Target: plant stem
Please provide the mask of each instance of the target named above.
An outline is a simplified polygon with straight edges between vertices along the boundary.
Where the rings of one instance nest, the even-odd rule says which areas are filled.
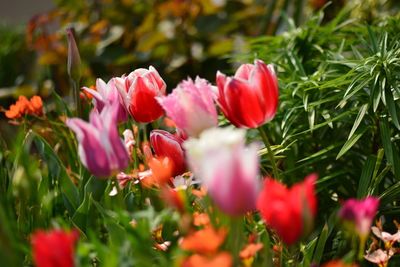
[[[77,117],[82,118],[82,114],[80,100],[79,83],[80,82],[71,78],[71,82],[73,94],[74,103],[75,107],[76,115]]]
[[[262,139],[267,149],[267,153],[271,164],[272,166],[274,178],[280,180],[278,169],[277,167],[275,158],[267,135],[261,125],[258,129],[260,133]]]
[[[231,247],[234,257],[235,266],[239,266],[240,264],[239,251],[240,253],[241,246],[243,239],[243,218],[239,217],[240,218],[232,217],[230,219],[231,226],[230,224],[230,243]]]

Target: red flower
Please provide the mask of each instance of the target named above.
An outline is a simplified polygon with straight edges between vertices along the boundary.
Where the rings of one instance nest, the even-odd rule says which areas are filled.
[[[315,215],[316,214],[317,202],[314,190],[314,183],[317,178],[317,174],[313,174],[306,177],[304,181],[295,185],[289,189],[279,182],[275,180],[268,178],[265,181],[265,186],[258,199],[257,207],[261,214],[267,225],[274,229],[284,242],[289,245],[294,243],[311,230],[312,222]]]
[[[53,230],[46,232],[42,230],[37,230],[32,236],[31,242],[33,249],[33,259],[37,267],[74,267],[74,246],[78,238],[78,231],[73,231],[67,232],[63,230]]]
[[[235,126],[245,128],[256,128],[271,120],[275,115],[278,103],[278,82],[272,65],[266,65],[262,60],[255,60],[255,64],[242,64],[233,77],[227,77],[218,71],[216,81],[219,93],[218,99],[218,103],[224,114]]]
[[[153,130],[150,134],[150,141],[151,145],[154,150],[156,156],[162,158],[167,157],[172,161],[173,165],[172,175],[175,176],[184,173],[186,169],[185,164],[184,152],[182,146],[183,140],[179,137],[168,132],[163,130]]]
[[[129,74],[128,76],[119,78],[114,78],[115,85],[118,90],[126,108],[128,111],[137,122],[146,123],[154,121],[163,115],[164,111],[156,99],[157,96],[162,96],[166,94],[166,84],[154,67],[150,66],[148,70],[141,68],[137,69]]]

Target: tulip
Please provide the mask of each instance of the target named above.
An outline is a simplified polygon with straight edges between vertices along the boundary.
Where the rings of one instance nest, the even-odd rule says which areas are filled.
[[[183,140],[179,137],[168,132],[163,130],[153,130],[150,134],[150,142],[153,149],[156,157],[161,158],[169,158],[172,162],[173,165],[172,170],[172,175],[175,176],[184,173],[186,169],[185,164],[184,152],[182,146]]]
[[[52,230],[48,232],[44,232],[43,230],[38,230],[33,234],[31,239],[33,255],[33,259],[37,267],[74,267],[74,246],[78,239],[78,231],[73,231],[69,232],[62,230]]]
[[[119,78],[114,78],[116,87],[118,90],[123,100],[124,105],[133,118],[138,122],[146,123],[151,122],[161,117],[165,112],[155,98],[166,94],[166,85],[164,81],[160,76],[154,67],[150,66],[149,70],[141,68],[137,69],[129,74],[128,76]]]
[[[83,90],[93,96],[93,103],[95,107],[100,113],[106,105],[110,105],[113,101],[118,103],[118,109],[117,122],[124,122],[128,120],[128,115],[124,105],[121,98],[120,99],[119,93],[114,84],[114,80],[110,80],[107,84],[101,79],[96,79],[96,90],[87,87],[83,87]]]
[[[189,138],[184,144],[189,165],[196,178],[200,179],[207,188],[210,195],[219,208],[224,212],[232,216],[241,215],[256,208],[256,199],[258,192],[259,160],[257,152],[258,146],[254,144],[247,147],[245,145],[245,131],[241,129],[234,129],[230,128],[212,128],[202,132],[199,139]]]
[[[167,116],[171,118],[175,123],[177,127],[185,131],[190,136],[196,137],[205,129],[217,126],[218,124],[217,110],[214,104],[214,93],[211,85],[207,80],[197,77],[194,82],[190,79],[183,81],[175,88],[171,94],[166,97],[157,98],[159,102],[166,112]]]
[[[316,214],[317,202],[314,190],[314,184],[317,177],[314,173],[306,177],[304,181],[295,185],[289,189],[279,182],[270,178],[266,178],[264,187],[258,199],[257,207],[267,225],[276,231],[276,232],[286,244],[290,245],[293,244],[310,231],[312,221]]]
[[[66,123],[69,128],[74,131],[77,137],[79,144],[78,150],[80,158],[84,166],[94,175],[98,177],[106,177],[115,174],[124,169],[128,166],[129,160],[128,153],[118,133],[117,125],[118,103],[114,102],[113,105],[104,107],[101,113],[94,109],[90,114],[90,119],[89,123],[77,118],[67,119]]]
[[[79,82],[81,78],[81,61],[78,48],[75,40],[74,33],[74,28],[68,28],[67,31],[68,53],[67,64],[67,71],[70,78],[73,92],[74,102],[76,110],[78,117],[82,116],[81,115],[81,107],[79,95]]]
[[[238,127],[247,128],[256,128],[271,120],[275,115],[278,103],[278,82],[272,65],[266,65],[262,60],[255,60],[254,65],[250,64],[244,64],[240,66],[233,77],[227,77],[218,70],[216,80],[219,94],[217,101],[222,111],[229,121]]]
[[[74,28],[69,28],[66,30],[67,34],[68,51],[67,66],[67,70],[68,74],[71,78],[75,80],[79,80],[81,76],[81,61],[78,47],[77,46],[75,38],[75,33]]]
[[[343,205],[339,213],[339,217],[346,221],[352,223],[360,237],[364,239],[368,236],[371,226],[379,205],[379,199],[374,197],[368,197],[362,200],[352,199],[347,200]]]

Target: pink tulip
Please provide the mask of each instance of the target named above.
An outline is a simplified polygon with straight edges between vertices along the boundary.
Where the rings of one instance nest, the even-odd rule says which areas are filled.
[[[153,149],[155,153],[156,157],[164,158],[166,157],[173,162],[172,175],[175,176],[184,173],[186,169],[185,164],[184,152],[182,146],[183,140],[179,137],[168,132],[163,130],[153,130],[150,134],[150,142]]]
[[[345,202],[339,212],[339,217],[346,221],[353,223],[357,232],[361,237],[365,237],[369,234],[371,226],[379,205],[379,199],[371,196],[361,200],[354,199],[350,199]]]
[[[244,64],[240,66],[234,77],[227,77],[218,71],[216,80],[219,92],[218,103],[222,111],[229,121],[238,127],[247,128],[256,128],[271,120],[275,115],[278,103],[278,82],[272,65],[266,65],[262,60],[255,60],[254,65],[250,64]]]
[[[189,165],[195,176],[198,179],[207,187],[210,195],[219,208],[226,213],[234,216],[243,214],[256,209],[256,201],[259,188],[259,160],[257,152],[258,148],[255,144],[245,147],[245,131],[240,129],[226,128],[211,128],[201,133],[199,139],[189,138],[184,144]]]
[[[117,127],[118,103],[115,102],[111,105],[106,105],[100,114],[97,110],[93,110],[90,114],[89,123],[77,118],[67,119],[66,124],[69,128],[75,132],[79,143],[78,152],[83,165],[94,175],[98,177],[105,177],[110,176],[127,167],[129,162],[129,158],[128,153],[119,135]]]
[[[171,94],[166,97],[157,98],[159,102],[166,112],[167,116],[171,118],[175,123],[177,127],[185,131],[190,136],[196,137],[204,130],[208,128],[217,126],[218,124],[217,110],[214,104],[214,93],[211,85],[207,80],[197,77],[194,82],[190,79],[183,81],[175,88]]]
[[[149,70],[142,68],[137,69],[129,74],[128,76],[124,76],[120,78],[114,78],[116,87],[118,90],[123,100],[124,105],[133,118],[138,122],[147,123],[155,120],[162,116],[164,112],[159,103],[157,102],[156,97],[165,95],[166,91],[166,84],[154,67],[150,66]]]
[[[111,104],[113,102],[118,102],[118,109],[117,122],[124,122],[128,120],[128,115],[122,100],[119,95],[119,93],[114,84],[114,80],[110,80],[107,84],[101,79],[96,79],[96,90],[87,87],[83,87],[83,91],[84,90],[93,96],[93,103],[95,107],[99,113],[103,110],[104,106]]]

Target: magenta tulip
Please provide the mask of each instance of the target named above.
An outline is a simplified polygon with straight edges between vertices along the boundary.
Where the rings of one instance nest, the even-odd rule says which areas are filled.
[[[150,134],[150,142],[156,156],[157,157],[163,158],[167,157],[171,160],[173,164],[172,171],[172,175],[175,176],[184,173],[186,169],[184,153],[182,146],[183,140],[179,137],[168,132],[163,130],[153,130]]]
[[[199,139],[189,138],[184,144],[189,165],[195,176],[198,179],[206,186],[210,195],[216,204],[223,212],[234,216],[241,215],[256,208],[256,201],[259,189],[259,160],[257,152],[258,146],[253,144],[247,147],[245,145],[245,131],[241,129],[225,128],[211,128],[201,133]]]
[[[99,113],[103,110],[104,106],[109,105],[114,102],[118,102],[118,109],[117,122],[125,122],[128,118],[128,114],[125,108],[122,100],[117,89],[115,88],[114,80],[110,80],[107,84],[101,79],[96,79],[96,90],[87,87],[83,87],[83,91],[84,90],[93,96],[93,102],[94,106],[98,111]]]
[[[79,143],[78,152],[83,165],[94,175],[98,177],[105,177],[113,175],[127,167],[129,162],[129,158],[128,153],[121,138],[120,138],[117,127],[118,103],[114,102],[113,105],[106,105],[100,114],[97,110],[93,110],[90,114],[89,123],[77,118],[67,119],[66,124],[69,128],[75,132]]]
[[[350,199],[345,202],[339,212],[339,216],[340,218],[353,224],[357,232],[361,237],[365,238],[369,234],[373,220],[376,214],[379,204],[379,199],[371,196],[361,200],[354,199]]]
[[[234,77],[228,77],[218,71],[216,80],[218,88],[218,103],[222,111],[229,121],[238,127],[247,128],[256,128],[271,120],[275,115],[278,103],[278,82],[272,65],[266,65],[262,60],[255,60],[254,65],[250,64],[244,64],[240,66]]]
[[[171,94],[165,97],[157,98],[159,102],[166,112],[167,116],[171,118],[175,123],[177,127],[185,131],[190,136],[196,137],[204,130],[208,128],[217,126],[218,122],[217,111],[214,102],[215,94],[211,85],[207,80],[197,77],[194,82],[190,79],[183,81],[175,88]]]
[[[161,117],[165,112],[155,98],[166,94],[166,84],[154,67],[150,66],[149,70],[141,68],[137,69],[129,74],[128,76],[124,76],[120,78],[114,78],[116,86],[123,100],[124,105],[135,121],[145,123],[151,122]]]

